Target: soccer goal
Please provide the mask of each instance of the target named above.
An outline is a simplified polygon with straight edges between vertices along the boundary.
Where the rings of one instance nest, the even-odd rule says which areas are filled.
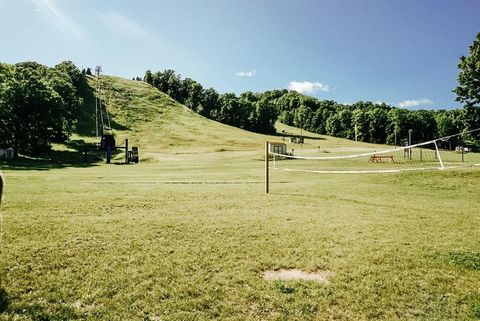
[[[301,155],[286,152],[282,153],[277,152],[273,147],[279,143],[265,142],[265,192],[269,193],[269,169],[295,172],[329,174],[360,174],[393,173],[413,171],[440,170],[480,165],[480,154],[476,153],[465,154],[466,148],[462,147],[455,150],[444,149],[450,141],[466,133],[462,133],[412,145],[379,150],[366,147],[364,152],[352,154],[351,149],[345,148],[334,149],[327,155],[323,152],[320,157],[320,149],[303,149]]]

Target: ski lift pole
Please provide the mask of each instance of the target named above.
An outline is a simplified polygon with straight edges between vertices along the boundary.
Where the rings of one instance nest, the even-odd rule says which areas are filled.
[[[111,163],[111,153],[110,146],[107,146],[106,157],[106,163],[109,164]]]
[[[125,139],[125,163],[128,164],[129,164],[128,153],[128,139]]]

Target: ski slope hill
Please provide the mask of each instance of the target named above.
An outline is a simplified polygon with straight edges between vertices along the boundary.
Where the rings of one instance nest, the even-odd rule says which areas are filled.
[[[199,115],[147,83],[110,76],[102,76],[100,80],[103,88],[102,95],[102,102],[107,106],[118,145],[127,137],[131,143],[140,147],[143,156],[166,152],[181,153],[213,152],[254,150],[261,151],[265,141],[280,141],[285,136],[298,136],[302,134],[305,138],[305,144],[289,144],[289,148],[295,148],[298,152],[302,149],[327,148],[332,149],[350,147],[352,151],[378,148],[382,145],[362,143],[357,143],[344,139],[320,135],[277,123],[278,136],[269,136],[251,132],[214,121]],[[88,86],[82,94],[84,100],[84,104],[78,118],[77,130],[71,139],[89,142],[95,142],[95,100],[94,96],[95,78],[89,77]]]

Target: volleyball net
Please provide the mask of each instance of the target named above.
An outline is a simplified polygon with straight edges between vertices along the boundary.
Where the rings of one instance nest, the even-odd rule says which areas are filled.
[[[353,174],[386,173],[435,170],[441,170],[464,167],[480,166],[480,154],[474,152],[469,148],[459,145],[461,138],[473,132],[480,131],[480,128],[473,131],[465,132],[411,145],[384,149],[367,147],[361,148],[357,147],[347,148],[348,147],[333,148],[327,152],[323,149],[304,149],[297,153],[289,152],[284,148],[279,148],[287,145],[281,142],[279,143],[267,142],[265,154],[266,160],[266,176],[268,180],[268,169],[309,173]]]

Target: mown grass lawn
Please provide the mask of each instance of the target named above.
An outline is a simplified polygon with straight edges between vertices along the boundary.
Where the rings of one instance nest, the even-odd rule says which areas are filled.
[[[3,172],[7,181],[5,201],[2,205],[3,225],[1,281],[1,320],[210,320],[214,319],[245,320],[473,320],[480,318],[480,243],[479,188],[480,169],[466,169],[412,173],[357,175],[318,175],[272,171],[271,195],[263,194],[263,165],[260,148],[256,151],[213,152],[182,154],[157,154],[158,162],[144,162],[137,165],[103,165],[27,170],[4,166]],[[264,270],[293,268],[309,271],[329,271],[332,275],[327,284],[301,281],[266,281],[261,277]]]
[[[78,152],[85,142],[94,142],[94,98],[91,88],[86,88],[76,132],[66,146],[55,146],[56,151],[49,160],[28,159],[0,164],[7,183],[0,213],[3,219],[0,262],[0,320],[377,320],[475,320],[480,318],[480,196],[480,168],[388,174],[334,175],[297,173],[271,170],[271,194],[264,194],[262,148],[265,140],[281,140],[280,136],[264,136],[217,123],[199,116],[147,84],[113,77],[104,77],[109,89],[106,100],[118,143],[128,136],[131,145],[140,146],[141,163],[134,165],[81,164]],[[298,153],[359,153],[387,148],[379,145],[353,142],[302,131],[306,138],[304,146],[290,145]],[[265,281],[262,272],[281,268],[303,270],[307,272],[329,271],[329,283],[299,281]],[[298,136],[301,131],[278,123],[277,132]],[[449,155],[458,162],[459,154]]]

